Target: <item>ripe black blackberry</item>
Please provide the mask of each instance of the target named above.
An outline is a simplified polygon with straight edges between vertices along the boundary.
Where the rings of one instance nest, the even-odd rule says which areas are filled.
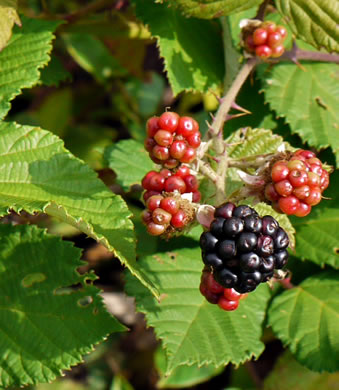
[[[213,272],[214,279],[222,286],[227,289],[232,288],[241,294],[253,291],[260,283],[268,281],[274,275],[274,269],[280,269],[286,265],[288,258],[287,248],[289,244],[288,234],[279,226],[279,223],[271,216],[260,217],[256,211],[250,207],[242,205],[237,207],[232,203],[228,202],[215,209],[215,218],[210,227],[210,231],[203,233],[200,238],[200,243],[203,261]]]

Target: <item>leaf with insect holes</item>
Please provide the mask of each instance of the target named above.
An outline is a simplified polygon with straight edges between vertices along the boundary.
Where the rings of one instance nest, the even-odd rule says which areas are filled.
[[[223,366],[230,362],[237,365],[253,357],[258,357],[264,348],[264,344],[260,341],[266,306],[270,295],[267,285],[261,285],[256,291],[240,302],[239,308],[233,312],[225,312],[216,305],[212,305],[206,301],[199,291],[201,272],[203,265],[201,261],[201,252],[196,241],[186,239],[186,248],[182,246],[176,249],[173,239],[167,253],[163,246],[163,252],[143,257],[139,260],[141,268],[149,275],[152,281],[162,293],[160,302],[155,299],[149,291],[143,287],[136,279],[127,274],[127,293],[135,297],[138,310],[145,313],[148,325],[154,327],[157,337],[161,339],[166,350],[167,362],[166,374],[170,374],[177,366],[197,364],[198,366],[209,365],[216,367]]]
[[[224,61],[221,60],[223,49],[220,27],[216,23],[194,19],[190,19],[183,16],[180,11],[172,7],[168,8],[166,4],[157,4],[153,2],[145,0],[135,0],[137,18],[138,16],[149,28],[152,34],[156,38],[160,50],[160,54],[164,59],[165,69],[174,95],[186,90],[190,90],[202,92],[206,92],[210,89],[217,89],[222,82],[224,75]]]
[[[284,19],[289,25],[294,33],[299,38],[319,49],[324,48],[330,52],[334,51],[339,52],[339,32],[338,28],[339,20],[339,2],[336,0],[277,0],[276,3],[279,11]]]
[[[339,273],[332,271],[311,276],[294,288],[286,291],[274,298],[269,310],[269,323],[272,327],[274,332],[285,344],[289,345],[290,350],[299,362],[314,371],[323,371],[334,372],[339,370],[339,360],[337,359],[339,352],[339,329],[338,325],[339,311]]]
[[[147,152],[146,152],[143,144],[134,140],[123,140],[106,148],[104,157],[107,162],[109,167],[114,170],[117,175],[117,180],[121,185],[125,191],[128,191],[132,185],[137,184],[141,185],[141,181],[145,174],[154,168],[154,164],[150,159]],[[133,156],[133,158],[129,158],[129,156]]]
[[[229,15],[237,13],[251,8],[260,4],[262,0],[195,0],[166,0],[164,1],[172,6],[178,6],[185,16],[192,16],[198,18],[206,19],[217,18],[221,16]]]
[[[22,28],[14,27],[10,42],[0,53],[0,119],[4,118],[10,108],[10,101],[21,92],[21,89],[31,87],[39,81],[40,75],[39,69],[46,65],[50,59],[50,52],[52,48],[51,42],[54,37],[53,33],[61,21],[47,21],[39,19],[28,19],[22,15]]]
[[[330,146],[336,156],[337,165],[339,161],[339,139],[338,135],[339,117],[337,108],[339,104],[338,73],[337,65],[333,64],[319,63],[306,64],[302,63],[303,70],[293,64],[281,64],[273,68],[270,73],[262,68],[258,69],[260,78],[263,82],[263,90],[265,95],[265,99],[273,110],[280,116],[285,117],[286,121],[290,124],[292,131],[298,134],[304,141],[318,149]]]
[[[0,214],[5,215],[9,207],[18,212],[24,210],[30,213],[43,211],[60,219],[76,227],[104,245],[111,251],[138,277],[156,294],[156,290],[147,282],[148,277],[140,272],[135,256],[135,241],[133,225],[130,219],[131,214],[122,198],[112,193],[97,177],[96,173],[80,160],[76,158],[64,148],[62,140],[49,132],[36,127],[23,126],[12,123],[0,122],[1,139],[0,148]]]
[[[92,351],[94,345],[103,340],[112,332],[125,330],[105,309],[97,288],[92,284],[96,278],[94,274],[81,275],[75,270],[84,263],[80,259],[81,251],[70,243],[48,234],[43,230],[33,226],[24,225],[14,226],[1,224],[0,229],[0,271],[2,275],[0,285],[0,292],[2,299],[0,311],[0,387],[19,386],[52,381],[65,370],[82,361],[82,356]],[[77,284],[80,288],[71,288]]]

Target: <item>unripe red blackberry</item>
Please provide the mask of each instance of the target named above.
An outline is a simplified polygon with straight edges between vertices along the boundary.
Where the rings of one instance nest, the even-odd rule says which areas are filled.
[[[195,211],[191,202],[186,199],[181,198],[181,195],[176,193],[164,193],[161,195],[154,195],[148,198],[146,202],[146,208],[141,215],[142,222],[146,225],[148,232],[152,235],[161,235],[166,238],[172,237],[175,232],[180,231],[194,219]]]
[[[196,157],[196,149],[201,145],[201,137],[198,124],[193,118],[187,117],[181,117],[177,114],[173,112],[165,112],[159,117],[153,117],[148,120],[147,125],[147,137],[144,144],[146,149],[149,153],[152,160],[158,164],[165,166],[166,168],[173,169],[181,163],[192,163]]]
[[[287,30],[281,25],[276,26],[274,22],[269,21],[260,23],[258,25],[258,21],[254,21],[248,24],[243,30],[243,44],[247,52],[260,58],[265,60],[271,57],[276,58],[281,56],[285,51],[283,44],[287,36]]]
[[[329,174],[325,169],[322,163],[315,155],[312,151],[300,149],[290,155],[286,158],[275,162],[269,169],[270,181],[268,181],[264,189],[264,196],[267,201],[272,202],[272,206],[278,211],[290,215],[294,215],[302,218],[311,212],[311,208],[319,203],[322,197],[322,192],[329,186]]]
[[[217,208],[214,214],[215,218],[210,226],[210,230],[202,234],[200,238],[200,244],[203,260],[206,266],[212,270],[215,281],[225,288],[232,288],[239,293],[244,293],[252,291],[262,282],[269,280],[273,275],[274,268],[281,268],[286,264],[288,257],[287,248],[289,244],[288,236],[275,219],[271,216],[260,217],[256,211],[250,207],[242,205],[237,207],[229,202]]]
[[[200,285],[200,292],[206,299],[209,303],[216,304],[222,309],[226,311],[232,311],[236,309],[239,305],[239,301],[244,298],[246,298],[247,294],[241,294],[231,288],[225,288],[218,283],[209,269],[205,268],[202,273]]]
[[[181,166],[177,172],[173,173],[167,169],[163,169],[159,172],[151,171],[146,174],[142,180],[142,187],[146,190],[143,196],[145,201],[146,202],[151,196],[156,195],[160,195],[164,192],[174,192],[176,191],[180,193],[192,193],[193,202],[200,202],[200,192],[198,191],[199,183],[196,176],[192,175],[190,169],[186,166]]]

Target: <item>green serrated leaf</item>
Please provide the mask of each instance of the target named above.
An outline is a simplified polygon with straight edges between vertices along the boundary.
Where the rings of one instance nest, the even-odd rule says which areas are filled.
[[[338,325],[339,309],[339,289],[338,272],[333,271],[311,276],[299,285],[294,288],[284,292],[274,299],[269,311],[269,322],[275,333],[284,343],[289,345],[291,351],[299,362],[312,370],[321,372],[324,371],[333,372],[339,369],[339,362],[337,358],[339,353],[339,329]]]
[[[115,171],[117,175],[117,180],[124,190],[128,191],[133,184],[141,184],[142,179],[145,174],[154,168],[154,164],[150,159],[142,144],[134,140],[123,140],[105,149],[105,158],[109,167]]]
[[[156,4],[150,1],[144,0],[135,1],[137,17],[145,23],[149,28],[153,36],[157,38],[158,43],[160,50],[160,54],[164,59],[165,69],[174,94],[175,96],[182,91],[190,90],[206,92],[210,89],[216,89],[222,82],[224,75],[223,48],[219,25],[211,22],[185,18],[179,11],[173,8],[169,8],[164,4]]]
[[[295,247],[295,230],[288,217],[284,214],[277,213],[270,205],[263,203],[259,203],[253,206],[253,208],[258,212],[260,216],[269,215],[270,215],[276,219],[281,227],[285,230],[289,237],[290,241],[290,248],[294,249]]]
[[[289,352],[285,352],[278,360],[269,376],[265,379],[264,386],[264,390],[309,390],[329,389],[337,387],[339,380],[339,373],[332,374],[326,373],[319,374],[308,369],[297,362]]]
[[[0,51],[6,46],[12,34],[12,29],[15,23],[16,24],[21,27],[21,22],[19,16],[17,12],[17,0],[0,0]]]
[[[47,21],[39,19],[28,19],[22,15],[22,28],[14,27],[12,37],[5,49],[0,52],[0,119],[4,118],[10,108],[10,101],[21,92],[21,89],[31,87],[39,81],[40,75],[39,69],[48,63],[50,58],[49,54],[52,48],[51,42],[54,38],[53,33],[61,21]]]
[[[263,129],[253,129],[249,127],[245,128],[242,128],[232,133],[226,140],[227,144],[229,144],[228,151],[229,157],[238,159],[240,158],[269,153],[275,153],[278,147],[284,143],[283,138],[275,134],[273,134],[271,130]],[[230,194],[239,189],[243,184],[235,168],[231,168],[227,170],[227,192]],[[291,147],[285,142],[286,147],[289,148]],[[227,124],[225,129],[227,131]]]
[[[275,153],[278,147],[284,144],[288,147],[290,146],[286,143],[285,144],[282,137],[278,135],[273,134],[271,130],[263,129],[258,129],[247,128],[243,129],[240,129],[229,136],[226,140],[227,144],[231,145],[227,149],[230,157],[235,158],[249,157],[250,156],[269,153]]]
[[[198,18],[207,19],[215,18],[240,12],[248,9],[254,6],[258,5],[263,1],[259,0],[192,0],[166,0],[167,3],[174,6],[178,6],[186,16],[193,16]]]
[[[105,45],[97,38],[89,34],[67,34],[63,35],[67,50],[77,63],[96,78],[99,82],[104,83],[109,79],[113,77],[125,75],[127,72],[118,62],[113,56]],[[89,47],[92,50],[88,50]]]
[[[328,52],[339,51],[339,32],[338,28],[339,20],[339,2],[336,0],[277,0],[276,4],[279,11],[297,37],[318,48],[325,48]]]
[[[127,275],[127,294],[135,296],[137,309],[145,313],[148,325],[154,327],[157,337],[162,339],[167,355],[167,366],[166,373],[170,374],[174,368],[185,364],[209,365],[218,367],[231,362],[237,365],[253,357],[258,357],[264,348],[264,344],[260,341],[262,323],[264,319],[266,305],[270,295],[268,287],[263,284],[245,300],[241,301],[239,308],[233,312],[224,312],[215,305],[210,305],[199,292],[199,287],[202,264],[200,259],[201,253],[196,242],[187,241],[187,245],[194,244],[193,248],[174,249],[170,252],[159,253],[139,259],[140,265],[149,275],[152,281],[162,293],[159,302],[135,279]]]
[[[337,228],[339,221],[339,210],[330,208],[320,208],[320,206],[316,206],[310,215],[302,219],[293,218],[293,224],[296,230],[297,239],[296,250],[296,255],[301,258],[309,260],[322,266],[328,264],[339,269],[339,233]]]
[[[43,211],[70,223],[102,243],[110,250],[138,277],[156,293],[155,289],[147,282],[147,275],[143,275],[139,272],[135,257],[135,243],[132,223],[129,219],[131,215],[124,201],[118,196],[109,191],[88,166],[76,158],[64,148],[63,143],[59,138],[46,131],[36,127],[22,126],[12,123],[1,122],[0,127],[2,141],[0,145],[0,214],[5,215],[9,207],[18,212],[23,209],[28,212]]]
[[[0,225],[0,270],[1,274],[0,291],[2,298],[0,322],[0,386],[24,385],[51,381],[61,374],[61,370],[68,369],[82,360],[82,355],[90,352],[95,344],[101,341],[112,331],[121,331],[125,329],[105,311],[98,289],[88,281],[93,280],[93,275],[86,274],[82,276],[75,271],[82,263],[80,256],[81,252],[70,243],[63,241],[58,237],[49,235],[44,231],[33,226],[22,226]],[[67,289],[70,285],[82,284],[80,289]]]
[[[293,64],[282,64],[275,66],[271,72],[264,71],[263,67],[258,73],[263,82],[263,88],[265,95],[265,99],[276,112],[279,116],[283,116],[291,126],[292,132],[296,133],[306,142],[311,146],[318,148],[330,146],[336,156],[338,165],[339,159],[339,139],[338,135],[339,117],[337,108],[339,104],[338,71],[337,65],[331,64],[314,64],[303,64],[304,71]]]

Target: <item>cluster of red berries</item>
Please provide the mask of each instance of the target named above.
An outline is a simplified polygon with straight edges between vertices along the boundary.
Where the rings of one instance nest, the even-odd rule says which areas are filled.
[[[150,234],[155,236],[163,234],[171,226],[172,228],[179,229],[184,227],[189,219],[188,214],[180,207],[182,200],[172,196],[153,195],[147,199],[146,203],[147,209],[144,210],[142,214],[142,221],[147,225],[147,230]]]
[[[205,297],[207,301],[213,304],[217,304],[222,309],[226,311],[232,311],[238,308],[240,299],[246,298],[248,294],[241,294],[232,288],[225,288],[215,281],[213,275],[208,268],[204,268],[201,278],[200,286],[200,290],[201,294]]]
[[[167,168],[172,169],[176,167],[181,163],[192,163],[196,157],[196,149],[201,145],[201,138],[198,124],[192,117],[180,117],[177,113],[171,112],[165,112],[159,117],[153,117],[148,120],[147,125],[147,137],[145,141],[145,148],[149,153],[150,157],[155,163],[160,164]]]
[[[263,22],[260,26],[253,31],[244,39],[245,45],[246,50],[250,53],[254,54],[258,57],[262,59],[275,58],[280,57],[284,53],[285,49],[283,43],[287,36],[287,31],[285,27],[278,25],[271,21],[266,21],[268,22]]]
[[[192,175],[189,167],[185,165],[181,165],[174,173],[167,169],[163,169],[159,172],[151,171],[146,174],[142,180],[142,186],[144,190],[146,190],[143,196],[146,202],[151,197],[155,195],[159,195],[163,192],[171,193],[177,191],[181,194],[188,193],[192,193],[193,201],[196,203],[200,201],[201,195],[198,190],[199,184],[195,175]]]
[[[165,112],[159,117],[151,117],[147,123],[147,137],[145,141],[145,147],[154,162],[163,166],[160,172],[152,171],[148,172],[142,180],[142,186],[145,191],[143,196],[147,208],[143,211],[142,220],[147,225],[147,231],[152,235],[171,235],[174,230],[182,230],[192,219],[192,207],[188,198],[182,198],[181,194],[191,194],[191,201],[197,203],[201,200],[201,195],[198,189],[199,183],[189,166],[181,163],[191,164],[196,158],[196,148],[200,146],[201,141],[198,123],[193,118],[180,116],[173,112]]]
[[[329,174],[323,167],[322,163],[315,155],[312,151],[304,150],[300,149],[293,153],[288,160],[281,160],[274,163],[270,170],[271,182],[265,186],[265,198],[272,202],[272,206],[278,211],[290,215],[294,215],[300,217],[304,217],[310,213],[312,206],[316,205],[321,201],[322,193],[329,185]]]

